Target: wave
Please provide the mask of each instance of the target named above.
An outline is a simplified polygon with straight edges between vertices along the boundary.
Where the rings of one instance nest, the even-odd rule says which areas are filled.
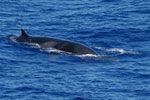
[[[95,47],[96,49],[105,51],[106,52],[113,52],[111,53],[115,52],[119,52],[121,54],[141,54],[139,52],[131,50],[126,50],[118,48],[112,48],[108,49],[101,47]]]

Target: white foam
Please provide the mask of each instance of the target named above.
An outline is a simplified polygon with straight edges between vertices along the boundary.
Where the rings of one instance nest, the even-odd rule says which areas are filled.
[[[16,36],[12,36],[8,38],[13,42],[18,42],[16,40]]]
[[[76,55],[76,56],[81,58],[85,60],[89,60],[100,61],[105,61],[103,62],[107,61],[108,63],[108,61],[112,62],[117,61],[111,58],[113,57],[106,55],[94,55],[90,54],[86,54],[84,55]]]
[[[107,52],[119,52],[121,54],[127,54],[125,53],[132,54],[141,54],[139,52],[131,50],[126,50],[118,48],[113,48],[107,49],[100,47],[96,47],[97,49],[106,51]]]
[[[84,54],[82,55],[77,55],[75,56],[82,57],[98,57],[98,55],[88,54]]]
[[[121,54],[127,54],[125,53],[132,54],[141,54],[139,52],[130,50],[126,50],[117,48],[113,48],[111,49],[106,49],[107,52],[119,52]]]
[[[120,54],[123,54],[128,52],[122,49],[117,48],[113,48],[111,49],[106,49],[107,52],[120,52]]]
[[[95,47],[96,49],[101,50],[105,50],[105,48],[101,47]]]

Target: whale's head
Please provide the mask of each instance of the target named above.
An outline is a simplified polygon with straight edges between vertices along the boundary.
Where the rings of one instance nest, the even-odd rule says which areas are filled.
[[[30,38],[27,34],[22,28],[21,30],[22,34],[20,35],[22,36],[16,37],[16,41],[19,42],[24,42],[22,43],[26,42],[29,42],[30,40]]]

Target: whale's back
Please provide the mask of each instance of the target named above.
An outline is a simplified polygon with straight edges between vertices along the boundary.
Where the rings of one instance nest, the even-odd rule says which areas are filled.
[[[97,55],[97,53],[91,49],[81,44],[76,43],[67,41],[63,41],[63,42],[57,44],[54,48],[68,52],[70,52],[76,54],[82,55],[83,54],[92,54]]]

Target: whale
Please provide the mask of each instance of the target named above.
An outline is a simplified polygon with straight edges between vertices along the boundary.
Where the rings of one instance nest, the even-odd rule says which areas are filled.
[[[87,54],[98,55],[95,51],[90,48],[79,43],[77,43],[70,41],[58,39],[47,37],[36,37],[30,36],[23,30],[25,29],[21,29],[21,35],[16,37],[16,41],[20,43],[34,44],[38,44],[40,47],[41,48],[52,48],[54,49],[63,51],[69,53],[79,55],[83,55]]]

